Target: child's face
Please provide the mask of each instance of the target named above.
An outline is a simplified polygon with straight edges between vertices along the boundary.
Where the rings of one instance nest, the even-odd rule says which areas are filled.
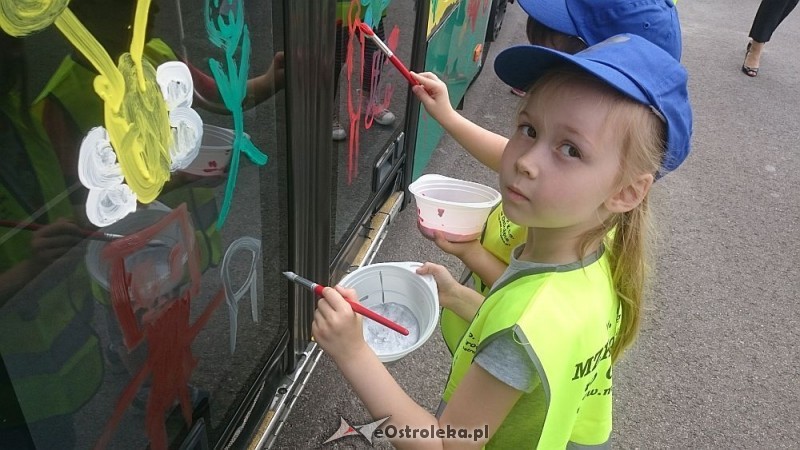
[[[614,133],[607,118],[609,111],[609,100],[591,82],[571,81],[561,86],[556,95],[532,95],[517,117],[517,127],[510,139],[502,156],[500,171],[500,185],[505,213],[514,223],[533,228],[572,228],[580,232],[596,227],[610,214],[603,205],[617,190],[622,145],[620,133]]]

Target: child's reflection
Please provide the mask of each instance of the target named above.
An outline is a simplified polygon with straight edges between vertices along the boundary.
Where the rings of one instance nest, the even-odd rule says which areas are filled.
[[[356,19],[352,16],[358,12],[357,18],[362,21],[367,13],[368,7],[361,7],[359,0],[337,0],[337,11],[334,74],[334,104],[332,138],[335,142],[347,139],[347,133],[339,117],[339,84],[342,67],[346,65],[348,71],[353,72],[353,55],[354,51],[351,39],[360,37],[360,31],[353,25]],[[364,115],[372,117],[375,122],[381,125],[392,126],[396,120],[395,114],[384,106],[375,96],[385,58],[383,54],[371,39],[365,39],[363,52],[362,73],[356,77],[360,80],[360,96],[356,95],[357,101],[363,102],[356,109],[362,110]],[[386,41],[384,22],[386,11],[384,11],[373,31],[381,40]]]
[[[6,226],[0,228],[0,381],[0,443],[11,448],[73,448],[76,440],[72,415],[95,395],[103,379],[103,362],[99,339],[91,323],[94,307],[87,275],[82,265],[84,236],[80,227],[82,205],[72,205],[62,167],[48,140],[27,108],[25,83],[27,79],[22,41],[0,33],[0,161],[0,214]]]

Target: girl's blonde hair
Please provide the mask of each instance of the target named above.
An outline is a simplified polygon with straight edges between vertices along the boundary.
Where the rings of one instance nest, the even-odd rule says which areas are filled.
[[[643,301],[650,272],[651,227],[648,197],[646,194],[640,204],[629,212],[610,215],[601,225],[587,233],[580,242],[579,254],[584,258],[596,242],[604,242],[609,255],[612,280],[621,305],[621,318],[612,350],[612,360],[616,361],[625,349],[635,340],[640,324]],[[538,99],[554,98],[566,83],[592,83],[604,92],[604,101],[608,107],[606,127],[615,127],[621,140],[620,168],[617,181],[619,188],[631,184],[636,177],[643,174],[656,174],[665,153],[666,124],[648,107],[632,100],[588,74],[569,68],[560,68],[543,75],[531,88],[522,103],[523,108],[528,97],[535,93]]]

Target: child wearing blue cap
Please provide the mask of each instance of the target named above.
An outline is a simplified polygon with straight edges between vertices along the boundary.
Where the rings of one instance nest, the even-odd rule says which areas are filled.
[[[315,313],[312,331],[317,342],[330,355],[375,419],[386,418],[384,433],[397,448],[454,446],[469,448],[564,448],[571,445],[608,447],[612,421],[612,365],[634,339],[639,325],[646,274],[648,194],[656,178],[678,167],[688,155],[692,125],[685,70],[674,58],[638,35],[618,35],[573,56],[539,46],[519,46],[502,51],[494,66],[502,81],[528,92],[515,117],[516,128],[497,165],[505,215],[528,230],[526,242],[514,251],[511,263],[485,299],[469,288],[459,285],[443,267],[427,262],[420,271],[435,274],[443,306],[458,312],[469,326],[454,352],[452,366],[437,415],[430,414],[403,391],[363,340],[361,320],[342,297],[359,298],[354,290],[326,288]]]
[[[574,53],[614,35],[627,32],[641,36],[664,50],[679,61],[681,53],[681,32],[677,12],[672,0],[528,0],[519,0],[520,5],[529,15],[527,32],[531,43],[570,53]],[[436,246],[459,258],[471,272],[470,284],[484,296],[509,264],[512,249],[526,240],[525,228],[513,223],[504,214],[499,206],[489,216],[480,240],[463,243],[452,243],[440,236],[435,239]],[[416,88],[415,92],[429,113],[471,154],[488,167],[496,171],[507,139],[481,127],[458,114],[450,105],[446,85],[434,75],[426,73],[416,77],[425,88]],[[452,352],[467,325],[451,311],[444,310],[441,317],[442,333],[447,346]],[[521,92],[512,87],[512,92]]]
[[[679,60],[681,55],[681,32],[675,4],[672,0],[642,0],[633,2],[629,0],[518,0],[519,4],[529,16],[526,25],[526,33],[530,43],[547,47],[573,54],[616,34],[627,33],[637,34],[658,45]],[[519,96],[523,95],[522,91],[512,87],[511,92]]]
[[[682,43],[680,25],[676,7],[672,0],[518,0],[520,5],[529,16],[527,26],[528,39],[532,44],[545,46],[572,53],[571,49],[578,51],[618,34],[627,33],[636,34],[654,43],[672,55],[675,59],[680,60]]]

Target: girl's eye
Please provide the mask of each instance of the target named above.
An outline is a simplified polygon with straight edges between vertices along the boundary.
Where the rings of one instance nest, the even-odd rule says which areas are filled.
[[[576,147],[570,144],[562,144],[558,149],[561,154],[566,157],[573,158],[581,158],[580,150]]]
[[[532,126],[528,125],[520,125],[518,128],[521,132],[524,135],[531,138],[536,138],[536,132],[535,130]]]

